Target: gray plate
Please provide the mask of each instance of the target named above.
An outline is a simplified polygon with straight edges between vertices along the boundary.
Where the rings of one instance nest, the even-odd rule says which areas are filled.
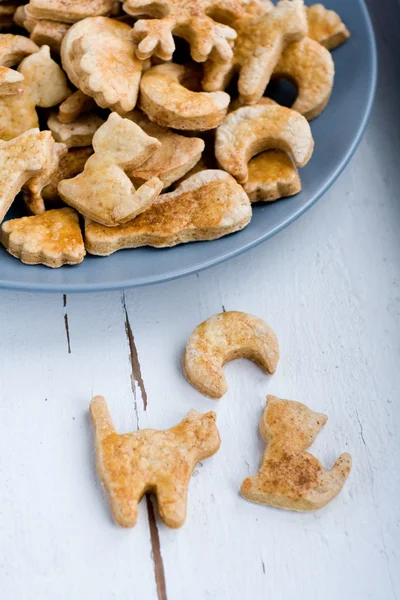
[[[255,205],[253,218],[249,226],[242,231],[216,241],[187,244],[169,249],[159,249],[145,248],[121,251],[107,258],[88,256],[81,265],[54,270],[43,266],[27,266],[9,255],[2,249],[0,253],[0,288],[10,288],[31,291],[62,292],[84,292],[127,288],[160,282],[186,275],[212,266],[246,251],[272,236],[295,220],[322,196],[340,174],[351,158],[363,134],[371,109],[376,85],[377,61],[374,36],[369,16],[363,0],[328,0],[323,3],[338,12],[351,31],[352,36],[348,42],[333,52],[336,70],[335,86],[329,105],[322,115],[311,123],[315,144],[315,152],[310,162],[301,172],[303,190],[298,196],[267,205]]]

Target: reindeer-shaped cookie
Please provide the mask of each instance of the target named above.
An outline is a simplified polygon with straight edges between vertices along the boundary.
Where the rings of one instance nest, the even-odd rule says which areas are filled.
[[[327,416],[312,411],[303,404],[288,400],[282,400],[268,395],[266,408],[260,423],[261,434],[267,445],[258,475],[246,478],[242,484],[241,492],[244,497],[254,502],[297,511],[307,511],[321,508],[331,501],[341,490],[349,474],[351,466],[351,457],[348,453],[340,455],[331,471],[327,471],[315,457],[304,451],[312,444],[327,420]]]
[[[119,435],[115,430],[104,397],[96,396],[91,401],[90,410],[95,432],[95,442],[98,472],[105,488],[110,497],[111,509],[117,523],[122,526],[133,527],[137,519],[139,501],[145,493],[152,492],[157,496],[160,515],[167,526],[174,528],[181,527],[185,521],[189,480],[196,464],[217,452],[220,445],[219,433],[215,423],[216,417],[214,412],[201,414],[192,409],[179,424],[165,431],[150,429]]]

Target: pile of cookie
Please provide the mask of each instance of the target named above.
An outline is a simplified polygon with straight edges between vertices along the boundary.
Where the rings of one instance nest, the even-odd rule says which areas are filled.
[[[117,523],[125,527],[133,527],[137,519],[139,502],[146,492],[154,493],[157,497],[160,516],[168,527],[177,528],[182,526],[186,517],[188,489],[190,478],[197,463],[215,454],[221,444],[214,411],[202,414],[192,409],[179,424],[166,431],[146,429],[126,434],[117,434],[103,396],[96,396],[91,400],[90,411],[95,431],[95,442],[97,469],[105,489],[109,494],[112,513]],[[314,441],[327,420],[327,416],[313,411],[301,403],[269,396],[260,423],[260,433],[267,446],[258,473],[245,479],[240,490],[243,497],[256,503],[297,511],[309,511],[323,508],[340,492],[351,470],[351,456],[345,452],[338,458],[331,470],[327,471],[317,459],[306,451]],[[279,358],[279,347],[276,334],[264,321],[246,313],[231,311],[215,315],[198,326],[189,337],[183,359],[183,368],[188,381],[203,394],[213,398],[221,398],[228,389],[222,370],[224,363],[236,358],[247,358],[253,360],[270,376],[276,371]]]
[[[121,249],[146,245],[162,247],[198,240],[211,240],[241,230],[252,220],[251,202],[273,200],[298,193],[302,189],[298,169],[310,161],[314,145],[309,121],[319,115],[328,103],[334,84],[334,65],[330,51],[351,35],[337,14],[319,3],[307,8],[301,0],[281,0],[275,5],[269,0],[162,0],[156,3],[139,0],[31,0],[27,5],[15,0],[0,3],[0,223],[14,201],[25,203],[27,216],[3,222],[0,240],[10,253],[28,264],[41,263],[51,267],[82,262],[86,253],[105,256]],[[264,96],[270,80],[290,80],[298,87],[297,99],[289,109]]]

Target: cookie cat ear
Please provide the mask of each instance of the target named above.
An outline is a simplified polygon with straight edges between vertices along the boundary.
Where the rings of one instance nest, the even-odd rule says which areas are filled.
[[[190,383],[202,393],[213,398],[220,398],[227,392],[227,384],[222,369],[225,363],[237,358],[247,358],[254,361],[269,374],[274,374],[279,358],[279,350],[277,337],[271,328],[262,320],[249,314],[231,311],[219,314],[212,317],[198,326],[190,336],[186,346],[183,362],[185,374]]]
[[[215,145],[215,154],[218,162],[222,168],[232,174],[241,183],[245,183],[248,178],[248,163],[251,157],[265,150],[272,149],[278,149],[283,150],[290,154],[297,166],[301,167],[307,164],[313,153],[314,143],[310,127],[306,119],[296,111],[277,105],[257,105],[243,107],[229,114],[217,129]]]

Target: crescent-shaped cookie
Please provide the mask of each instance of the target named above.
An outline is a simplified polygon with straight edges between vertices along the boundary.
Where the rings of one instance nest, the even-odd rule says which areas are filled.
[[[292,157],[297,166],[303,167],[310,160],[314,146],[314,142],[309,124],[305,118],[296,111],[277,105],[255,105],[241,108],[229,114],[218,128],[216,133],[215,150],[216,157],[221,167],[236,177],[240,183],[245,183],[248,178],[248,163],[251,157],[265,150],[272,149],[279,149],[288,152]]]
[[[273,374],[276,370],[279,358],[279,347],[277,338],[271,327],[259,318],[242,312],[232,311],[215,315],[202,323],[193,331],[187,343],[183,360],[183,368],[188,381],[203,394],[212,398],[220,398],[227,392],[227,384],[222,368],[225,363],[237,358],[247,358],[254,361],[268,374]]]
[[[183,66],[171,63],[167,63],[152,68],[143,74],[140,85],[140,106],[151,120],[162,126],[183,130],[198,130],[202,131],[215,128],[222,122],[227,112],[230,100],[230,96],[224,92],[193,92],[184,87],[180,82],[184,76],[185,70]]]

